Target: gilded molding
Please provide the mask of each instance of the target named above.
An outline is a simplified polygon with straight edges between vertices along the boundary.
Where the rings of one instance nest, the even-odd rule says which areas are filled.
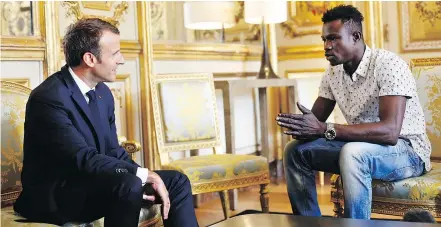
[[[410,68],[421,66],[436,66],[441,65],[441,57],[435,57],[433,58],[421,58],[411,59],[410,64]]]
[[[133,140],[134,133],[133,120],[132,113],[133,115],[132,103],[132,99],[131,92],[132,92],[130,79],[130,75],[128,74],[121,74],[116,76],[116,81],[122,82],[124,83],[125,101],[126,104],[125,109],[126,115],[125,124],[126,122],[127,135],[125,135],[129,140]]]
[[[138,37],[141,47],[141,54],[139,55],[140,73],[140,99],[141,107],[140,109],[141,115],[142,133],[141,133],[143,152],[142,157],[144,166],[152,170],[160,168],[160,164],[158,148],[156,143],[155,132],[151,94],[149,79],[152,77],[152,66],[153,52],[151,34],[151,27],[150,4],[147,2],[136,2],[137,9],[138,33]]]
[[[45,67],[44,79],[56,72],[61,68],[61,61],[60,61],[62,54],[60,54],[59,48],[61,45],[59,31],[58,2],[44,2],[45,20],[45,25],[41,32],[45,31],[46,43]]]
[[[288,79],[288,75],[292,73],[310,73],[308,72],[317,73],[324,73],[326,70],[326,68],[310,68],[308,69],[295,69],[285,70],[284,74],[286,79],[287,77]]]
[[[46,47],[45,38],[45,17],[44,2],[39,2],[32,7],[32,11],[35,16],[33,19],[34,32],[34,36],[24,37],[23,36],[17,37],[0,37],[1,48],[0,51],[0,60],[11,60],[15,61],[26,60],[41,60],[45,65],[45,51]]]
[[[125,56],[123,57],[130,56],[130,58],[134,58],[131,56],[135,56],[137,57],[140,53],[141,55],[142,49],[141,44],[137,41],[126,40],[122,40],[120,43],[121,52]]]
[[[320,58],[324,58],[324,52],[323,45],[312,45],[308,46],[282,46],[278,48],[278,60],[281,61],[299,59]]]
[[[103,2],[95,1],[83,1],[85,2],[81,2],[81,3],[84,8],[100,10],[105,11],[110,11],[112,7],[113,2],[111,1],[101,1]]]
[[[383,48],[384,41],[383,32],[382,8],[381,2],[375,1],[365,1],[364,6],[365,10],[364,11],[366,30],[366,34],[364,34],[366,43],[372,48]]]
[[[80,2],[78,1],[65,1],[61,3],[62,5],[63,6],[67,8],[67,15],[65,16],[73,16],[75,20],[78,20],[84,18],[99,18],[108,22],[117,27],[118,27],[123,18],[122,17],[123,14],[127,13],[128,6],[128,2],[124,1],[114,7],[114,13],[112,17],[108,17],[99,15],[89,15],[85,14],[81,11]]]
[[[2,90],[5,89],[13,91],[19,92],[26,95],[30,95],[30,94],[32,90],[28,87],[22,85],[14,82],[8,81],[10,79],[6,79],[6,81],[4,80],[0,80],[0,86]]]
[[[2,81],[16,83],[16,84],[20,84],[22,86],[30,88],[30,79],[28,78],[3,78]]]
[[[261,58],[262,48],[260,45],[227,44],[220,44],[212,43],[214,44],[200,43],[187,43],[183,44],[153,44],[153,56],[155,60],[198,60],[202,59],[207,60],[258,60]]]

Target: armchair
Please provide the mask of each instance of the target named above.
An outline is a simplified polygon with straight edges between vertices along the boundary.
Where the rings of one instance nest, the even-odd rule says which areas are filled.
[[[191,183],[193,195],[211,192],[218,192],[221,200],[225,219],[229,218],[229,203],[227,190],[235,189],[253,185],[260,185],[260,197],[261,207],[264,212],[269,212],[268,203],[268,197],[269,169],[266,157],[251,155],[216,154],[216,147],[220,142],[220,133],[218,123],[214,84],[212,74],[204,73],[180,74],[157,75],[151,78],[152,99],[157,142],[162,169],[176,170],[187,175]],[[190,150],[204,148],[212,149],[214,154],[197,156],[176,160],[170,160],[169,152]]]
[[[1,99],[1,226],[55,226],[47,224],[39,223],[16,222],[25,219],[15,214],[12,207],[13,204],[18,197],[21,191],[21,176],[23,152],[24,125],[26,105],[28,99],[31,92],[29,88],[16,83],[4,81],[0,81]],[[150,208],[143,208],[140,213],[139,226],[160,226],[162,222],[159,204],[155,205]],[[125,137],[118,137],[120,144],[134,159],[134,153],[139,151],[141,147],[139,143],[135,141],[127,141]],[[96,227],[103,226],[103,218],[92,223]],[[68,226],[85,226],[80,223],[73,223]]]
[[[423,58],[411,60],[411,66],[417,85],[418,95],[424,111],[427,127],[427,131],[432,147],[432,170],[420,177],[410,178],[394,182],[386,182],[379,180],[372,180],[372,213],[401,216],[408,210],[414,208],[421,208],[432,212],[435,217],[441,217],[441,115],[441,90],[439,89],[441,85],[441,57],[436,58]],[[339,217],[343,216],[344,195],[341,179],[339,175],[333,175],[331,179],[331,200],[334,204],[334,216]]]

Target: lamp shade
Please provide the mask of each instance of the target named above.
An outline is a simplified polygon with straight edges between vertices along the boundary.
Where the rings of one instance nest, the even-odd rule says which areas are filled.
[[[186,28],[198,30],[208,30],[215,29],[230,28],[235,25],[235,2],[223,2],[207,1],[205,2],[188,2],[184,3],[184,24]]]
[[[261,24],[262,22],[266,24],[271,24],[285,22],[287,19],[287,2],[283,0],[274,0],[270,1],[244,1],[244,19],[246,23],[253,24]]]

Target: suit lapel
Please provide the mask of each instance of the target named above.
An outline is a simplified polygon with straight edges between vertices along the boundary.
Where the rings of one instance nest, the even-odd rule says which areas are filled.
[[[72,98],[79,107],[80,109],[84,114],[89,122],[92,126],[92,130],[94,131],[98,138],[97,149],[100,153],[104,154],[104,137],[103,133],[99,129],[97,124],[93,120],[90,109],[83,94],[81,92],[79,88],[76,84],[72,76],[68,70],[68,66],[64,66],[61,70],[64,79],[68,88],[71,92],[71,96]],[[103,108],[99,108],[101,112],[101,110]]]

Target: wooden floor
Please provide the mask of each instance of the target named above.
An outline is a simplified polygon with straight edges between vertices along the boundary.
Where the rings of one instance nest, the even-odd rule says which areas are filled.
[[[199,207],[195,209],[198,222],[201,227],[209,225],[223,220],[223,214],[220,199],[216,198],[203,203]],[[277,212],[292,213],[286,187],[286,183],[282,181],[278,184],[273,183],[270,185],[269,200],[269,207],[271,212]],[[254,187],[249,190],[243,192],[239,192],[238,201],[238,209],[231,211],[231,215],[237,214],[246,210],[261,210],[259,196],[259,187]],[[329,180],[330,176],[326,176],[325,185],[321,186],[317,183],[317,191],[319,204],[322,214],[332,216],[333,214],[333,205],[330,201],[330,185]],[[399,219],[402,217],[384,215],[372,214],[373,218],[395,219]]]

